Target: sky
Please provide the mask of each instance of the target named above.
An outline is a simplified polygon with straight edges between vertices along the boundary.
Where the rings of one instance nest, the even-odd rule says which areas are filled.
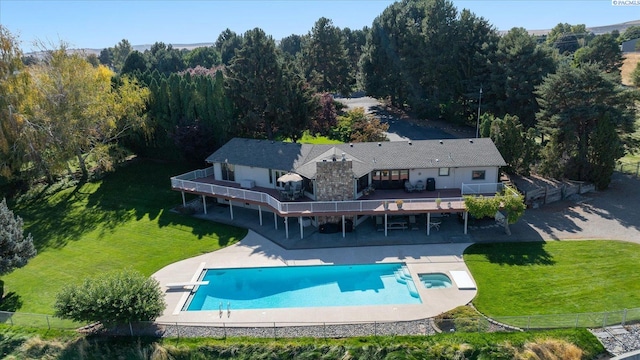
[[[71,48],[85,48],[100,49],[113,46],[123,39],[127,39],[132,45],[142,45],[160,42],[176,44],[211,43],[227,28],[239,34],[251,29],[258,27],[277,40],[292,34],[303,35],[308,33],[320,17],[331,19],[335,27],[358,29],[371,25],[374,19],[394,1],[388,0],[212,0],[187,1],[167,0],[133,0],[127,1],[105,0],[92,1],[88,0],[46,0],[42,1],[24,0],[0,0],[0,23],[21,41],[22,51],[29,52],[38,48],[33,46],[34,41],[42,42],[51,48],[63,41]],[[584,24],[588,27],[608,25],[631,21],[640,20],[640,6],[622,6],[612,4],[621,2],[634,3],[636,0],[452,0],[458,10],[466,8],[488,20],[497,30],[508,30],[514,27],[523,27],[529,30],[550,29],[559,23]]]

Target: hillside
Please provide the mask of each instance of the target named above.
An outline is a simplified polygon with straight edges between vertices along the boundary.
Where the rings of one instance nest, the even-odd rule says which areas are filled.
[[[612,31],[617,30],[621,33],[631,26],[640,26],[640,19],[617,24],[592,27],[587,27],[587,29],[597,35],[611,32]],[[211,46],[215,43],[193,43],[191,44],[171,44],[174,48],[181,49],[186,49],[190,50],[199,47]],[[152,44],[144,44],[140,45],[134,45],[132,49],[142,52],[151,48]],[[541,30],[528,30],[531,35],[545,35],[549,33],[551,29],[543,29]],[[78,51],[82,51],[99,55],[102,49],[88,48],[84,49],[72,49]],[[499,31],[500,34],[505,34],[509,29],[504,29]]]
[[[628,53],[624,54],[625,59],[621,69],[621,76],[623,84],[629,86],[633,85],[631,79],[631,74],[634,70],[640,60],[640,52],[633,53]]]

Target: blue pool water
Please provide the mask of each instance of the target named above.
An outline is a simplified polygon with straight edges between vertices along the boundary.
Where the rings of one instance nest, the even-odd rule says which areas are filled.
[[[374,305],[403,304],[419,304],[421,301],[412,280],[402,276],[402,271],[409,272],[403,264],[393,263],[389,264],[339,265],[220,269],[207,269],[201,281],[210,281],[208,285],[199,287],[188,303],[187,311],[210,310],[218,310],[222,302],[224,310],[230,304],[231,309],[251,309]]]
[[[452,283],[450,278],[446,274],[440,273],[429,273],[425,274],[420,274],[418,275],[424,287],[428,289],[437,289],[448,288],[452,287]]]

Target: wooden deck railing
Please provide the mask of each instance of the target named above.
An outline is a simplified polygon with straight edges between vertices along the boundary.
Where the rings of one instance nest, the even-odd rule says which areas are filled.
[[[323,201],[293,202],[281,201],[268,193],[240,188],[196,181],[198,179],[213,176],[213,168],[197,170],[170,178],[172,189],[205,195],[217,196],[233,200],[266,204],[282,215],[301,216],[359,213],[392,212],[399,210],[395,200],[402,200],[402,209],[409,212],[430,211],[452,212],[457,211],[464,211],[464,197],[441,198],[439,203],[436,198],[394,199],[396,198],[369,200]],[[463,189],[467,189],[468,193],[480,193],[488,189],[497,189],[500,184],[474,184],[475,188],[469,185],[463,184]],[[494,190],[487,193],[496,192]]]

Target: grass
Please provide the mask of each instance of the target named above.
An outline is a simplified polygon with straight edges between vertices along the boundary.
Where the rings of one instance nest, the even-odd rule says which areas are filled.
[[[490,317],[511,316],[522,316],[544,314],[567,314],[601,312],[636,308],[640,307],[640,273],[636,270],[640,259],[640,245],[626,242],[597,240],[593,241],[541,242],[474,244],[465,250],[464,259],[478,285],[479,292],[473,303],[479,311]]]
[[[65,284],[80,283],[84,278],[108,271],[129,267],[148,275],[171,263],[208,252],[214,251],[237,241],[245,236],[246,230],[172,213],[168,210],[181,202],[181,194],[170,189],[169,177],[191,170],[187,165],[139,160],[117,170],[100,181],[58,191],[49,191],[45,189],[35,196],[23,198],[13,205],[13,211],[25,219],[25,232],[32,233],[39,254],[25,266],[2,278],[5,283],[5,293],[9,293],[9,303],[14,308],[5,310],[45,314],[52,314],[55,296]]]
[[[636,68],[638,62],[640,62],[640,53],[628,53],[624,55],[624,59],[623,64],[621,67],[621,76],[622,84],[629,86],[634,86],[631,78],[631,74]]]
[[[582,359],[592,359],[604,353],[604,348],[587,329],[577,329],[525,332],[480,334],[469,333],[440,334],[432,336],[385,336],[338,339],[312,339],[308,338],[292,339],[234,338],[218,339],[196,338],[175,338],[157,339],[153,338],[83,337],[68,332],[54,334],[32,331],[27,328],[0,326],[0,355],[16,358],[45,358],[68,359],[86,358],[97,359],[133,359],[152,358],[199,359],[222,358],[263,359],[352,359],[412,359],[419,358],[460,359],[514,358],[515,354],[533,343],[544,347],[552,338],[555,343],[573,344],[581,349]],[[557,358],[567,358],[556,351]]]
[[[304,144],[314,144],[318,145],[327,144],[331,145],[332,144],[341,144],[342,142],[338,140],[329,139],[328,137],[322,136],[313,136],[309,134],[306,130],[302,137],[298,142]]]

